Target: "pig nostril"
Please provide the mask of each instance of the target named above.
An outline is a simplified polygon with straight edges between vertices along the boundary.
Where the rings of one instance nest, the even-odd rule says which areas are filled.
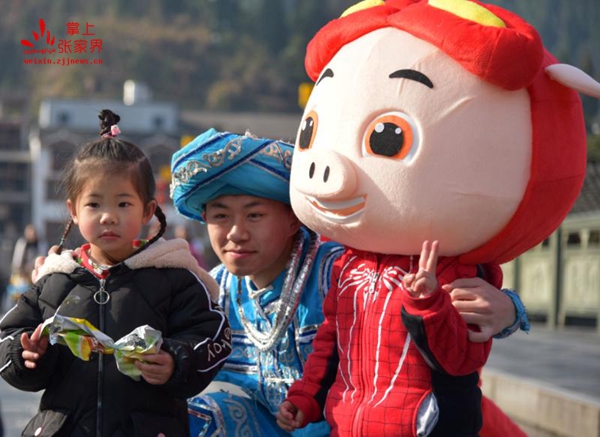
[[[330,172],[330,168],[331,167],[327,166],[324,173],[324,177],[323,178],[324,182],[327,182],[329,177]]]
[[[311,178],[312,179],[314,175],[315,171],[315,166],[314,162],[312,162],[309,171],[309,178]]]

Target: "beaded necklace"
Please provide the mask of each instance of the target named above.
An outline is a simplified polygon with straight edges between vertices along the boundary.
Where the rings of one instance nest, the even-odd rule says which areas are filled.
[[[301,231],[297,234],[290,259],[286,267],[286,274],[279,299],[276,304],[275,317],[270,329],[263,331],[259,330],[246,316],[241,299],[243,290],[241,285],[243,278],[237,277],[238,283],[236,300],[242,325],[250,341],[262,352],[267,352],[273,349],[285,333],[295,315],[305,285],[312,268],[319,244],[319,238],[317,234],[309,230],[309,244],[306,256],[300,269],[298,269],[304,245],[304,239]]]

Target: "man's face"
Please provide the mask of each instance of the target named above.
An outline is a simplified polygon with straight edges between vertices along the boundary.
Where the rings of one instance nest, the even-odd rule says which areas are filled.
[[[280,202],[258,197],[245,195],[230,195],[217,198],[207,203],[203,217],[206,222],[212,248],[229,272],[237,276],[249,276],[258,288],[262,288],[270,284],[285,267],[290,255],[295,233],[299,230],[300,224],[290,207]]]

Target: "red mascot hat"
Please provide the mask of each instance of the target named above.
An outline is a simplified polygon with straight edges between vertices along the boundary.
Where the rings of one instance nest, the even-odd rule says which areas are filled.
[[[308,75],[315,81],[332,58],[343,46],[370,32],[381,28],[392,27],[405,31],[436,46],[470,72],[485,81],[507,90],[527,89],[531,102],[532,155],[529,181],[520,205],[506,226],[485,244],[462,255],[459,260],[466,263],[508,262],[543,241],[557,228],[570,210],[580,191],[586,172],[586,135],[581,100],[576,92],[551,79],[545,72],[545,68],[558,62],[544,48],[536,30],[518,16],[501,8],[474,1],[464,2],[432,0],[391,0],[383,4],[356,11],[331,22],[319,31],[308,46],[305,64]],[[494,23],[484,24],[465,17],[459,3],[473,3],[493,17]]]

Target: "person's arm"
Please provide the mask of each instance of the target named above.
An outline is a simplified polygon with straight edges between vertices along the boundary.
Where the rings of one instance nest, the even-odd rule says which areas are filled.
[[[313,350],[309,355],[303,370],[302,379],[296,381],[289,389],[286,401],[281,406],[277,417],[280,422],[279,426],[286,430],[305,426],[309,423],[322,420],[327,394],[336,377],[339,360],[337,345],[336,319],[338,294],[338,283],[340,268],[344,263],[342,255],[334,264],[330,288],[325,298],[323,305],[324,321],[319,328],[313,342]],[[289,417],[293,414],[293,420]],[[300,422],[294,423],[294,419]]]
[[[526,333],[530,333],[530,325],[525,306],[524,305],[516,291],[511,289],[502,289],[501,291],[510,298],[516,312],[515,320],[513,324],[506,327],[501,331],[492,336],[496,339],[500,339],[508,337],[520,329]]]
[[[180,270],[173,277],[174,288],[179,290],[174,296],[169,317],[168,330],[163,340],[162,350],[170,355],[173,359],[174,367],[169,378],[164,385],[175,397],[188,398],[202,391],[214,378],[225,362],[231,351],[231,332],[227,318],[220,307],[212,301],[206,287],[191,274],[182,279]],[[157,358],[159,363],[169,367],[171,363]],[[154,384],[163,379],[154,379]]]
[[[34,285],[40,278],[40,269],[42,268],[46,261],[47,256],[37,256],[34,262],[34,267],[31,273],[31,280]],[[77,249],[71,250],[63,249],[60,253],[61,256],[71,258],[75,260],[79,257],[80,248],[75,248]],[[58,252],[59,246],[55,245],[48,250],[48,255],[56,254],[60,252]]]
[[[517,294],[512,290],[500,290],[484,280],[476,278],[460,278],[441,287],[451,294],[452,303],[467,323],[479,326],[480,332],[469,331],[469,340],[476,342],[484,342],[492,338],[505,338],[520,329],[529,333],[530,327],[524,305]]]
[[[47,338],[43,338],[40,334],[39,326],[43,321],[37,304],[42,284],[38,284],[22,295],[17,305],[8,313],[4,316],[0,323],[0,362],[1,376],[11,385],[23,391],[38,391],[45,388],[52,377],[57,364],[58,349],[47,345]]]
[[[491,347],[491,342],[477,343],[469,341],[467,324],[452,306],[449,294],[444,292],[438,284],[450,282],[457,277],[476,275],[476,267],[461,265],[447,258],[437,262],[437,244],[430,245],[425,241],[419,260],[419,271],[415,274],[408,274],[403,279],[402,301],[402,321],[422,355],[432,369],[445,374],[454,375],[467,375],[476,371],[486,363]]]

